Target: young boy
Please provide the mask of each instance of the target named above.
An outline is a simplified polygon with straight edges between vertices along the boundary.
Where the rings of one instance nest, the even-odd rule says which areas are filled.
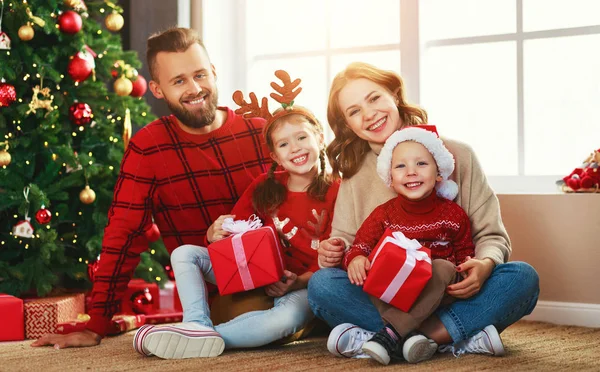
[[[453,301],[449,296],[444,299],[446,287],[457,280],[457,266],[474,256],[474,246],[472,241],[470,222],[466,213],[453,201],[458,191],[456,183],[448,179],[454,168],[454,158],[438,137],[434,126],[422,126],[408,127],[391,135],[385,144],[378,158],[377,169],[379,176],[397,192],[397,197],[377,207],[362,224],[350,249],[345,253],[343,265],[347,270],[350,281],[358,286],[363,284],[371,264],[367,258],[387,228],[394,232],[401,232],[409,239],[416,239],[423,245],[431,249],[432,261],[432,277],[407,314],[375,297],[370,296],[386,325],[362,346],[362,351],[383,364],[388,364],[392,358],[404,359],[409,362],[414,363],[429,359],[437,349],[437,343],[414,331],[432,314],[442,302]]]

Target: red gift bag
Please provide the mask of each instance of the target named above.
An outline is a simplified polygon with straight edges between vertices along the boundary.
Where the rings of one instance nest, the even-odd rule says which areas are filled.
[[[0,322],[2,325],[0,328],[0,341],[17,341],[24,340],[24,309],[23,300],[7,294],[0,294]]]
[[[284,268],[279,239],[275,231],[270,227],[263,227],[239,233],[213,243],[208,246],[209,253],[220,294],[223,295],[246,291],[271,284],[281,280]]]
[[[371,267],[363,287],[364,291],[407,313],[420,294],[432,275],[431,253],[429,249],[424,247],[415,239],[407,239],[402,232],[392,232],[388,228],[369,257]]]

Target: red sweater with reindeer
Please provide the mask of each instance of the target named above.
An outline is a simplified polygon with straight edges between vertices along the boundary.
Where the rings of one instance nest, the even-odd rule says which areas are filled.
[[[262,135],[263,119],[246,119],[226,108],[218,108],[227,112],[227,118],[221,127],[209,133],[198,135],[187,133],[178,125],[174,116],[163,117],[145,126],[132,138],[122,160],[120,172],[115,187],[113,200],[108,215],[109,220],[104,232],[101,255],[95,275],[92,293],[92,305],[88,312],[91,317],[86,328],[104,337],[113,314],[119,311],[122,297],[140,259],[140,254],[148,249],[148,241],[144,234],[152,225],[153,218],[160,231],[164,244],[169,252],[182,245],[189,244],[203,246],[207,229],[220,215],[229,213],[236,202],[253,180],[268,169],[271,163],[268,149]]]
[[[236,220],[246,219],[255,213],[263,222],[263,226],[270,226],[276,230],[282,238],[285,268],[299,276],[307,272],[316,272],[319,268],[317,258],[318,241],[329,238],[335,202],[340,184],[339,180],[333,182],[326,194],[324,201],[315,200],[309,196],[307,192],[295,192],[287,191],[286,199],[279,207],[273,216],[267,216],[257,213],[252,204],[252,196],[257,186],[266,179],[267,174],[263,174],[252,183],[236,204],[231,213],[236,216]],[[290,174],[286,170],[274,174],[276,180],[286,186]],[[313,209],[320,217],[318,222],[313,215]]]
[[[411,201],[400,195],[377,207],[367,218],[358,230],[352,246],[345,254],[343,264],[345,270],[354,258],[360,255],[368,257],[388,227],[392,232],[401,231],[408,239],[416,239],[424,246],[431,249],[432,259],[446,259],[457,265],[466,261],[467,256],[474,257],[474,246],[471,234],[471,226],[468,216],[460,206],[454,202],[437,196],[435,190],[428,197],[420,201]]]

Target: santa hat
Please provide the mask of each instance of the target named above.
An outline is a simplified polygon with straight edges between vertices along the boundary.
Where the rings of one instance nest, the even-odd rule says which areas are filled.
[[[437,195],[447,199],[452,200],[458,195],[458,185],[453,181],[448,179],[454,170],[454,157],[444,145],[438,134],[435,125],[419,125],[409,127],[395,132],[388,138],[379,155],[377,161],[377,173],[381,177],[388,187],[391,186],[391,172],[392,154],[397,145],[406,141],[413,141],[421,144],[430,152],[437,164],[439,174],[442,178],[442,181],[436,184]]]

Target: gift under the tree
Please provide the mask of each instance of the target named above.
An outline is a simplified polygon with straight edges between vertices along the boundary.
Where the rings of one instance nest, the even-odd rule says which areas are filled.
[[[159,309],[159,310],[149,315],[145,315],[145,324],[158,324],[173,323],[177,323],[182,322],[183,318],[183,312],[172,309]]]
[[[107,335],[117,335],[140,327],[145,324],[145,315],[142,314],[138,315],[114,315],[107,332]],[[77,320],[75,320],[58,324],[56,333],[65,334],[75,332],[80,332],[84,330],[89,319],[88,314],[79,314]]]
[[[148,283],[141,279],[133,279],[128,283],[128,287],[122,299],[121,312],[123,314],[148,314],[160,309],[160,297],[158,285],[155,283]]]
[[[220,295],[223,295],[245,291],[275,283],[283,278],[283,262],[279,240],[276,232],[270,227],[261,227],[260,219],[251,217],[248,221],[234,221],[230,218],[225,219],[222,228],[232,233],[230,237],[215,242],[209,245],[208,249]]]
[[[3,326],[0,326],[0,341],[18,341],[24,339],[24,309],[23,300],[19,298],[6,294],[0,294],[0,322]]]
[[[362,290],[407,313],[420,294],[432,275],[431,253],[429,249],[422,246],[416,239],[409,239],[401,232],[392,232],[388,228],[368,258],[372,264]]]
[[[29,339],[36,339],[48,333],[56,333],[58,324],[77,318],[77,314],[84,313],[84,294],[81,293],[52,297],[28,299],[24,299],[25,331],[25,336]]]

